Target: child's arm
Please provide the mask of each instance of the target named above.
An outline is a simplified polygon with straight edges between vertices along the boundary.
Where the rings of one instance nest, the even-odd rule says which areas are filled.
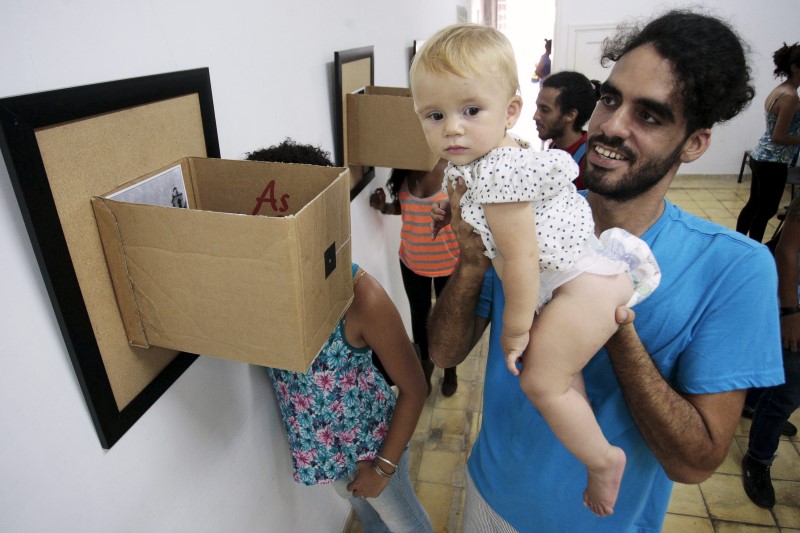
[[[534,212],[530,202],[513,202],[515,203],[484,204],[484,211],[498,250],[499,256],[493,261],[503,283],[505,302],[501,342],[506,358],[507,365],[512,374],[517,375],[516,360],[521,356],[529,341],[529,334],[533,321],[539,293],[539,251],[536,233]]]
[[[399,390],[393,415],[379,455],[394,464],[398,463],[414,432],[427,396],[427,387],[422,368],[411,341],[408,336],[397,308],[378,281],[366,274],[355,286],[356,295],[346,318],[346,330],[348,341],[357,346],[368,345],[377,353],[383,366]],[[347,488],[360,496],[374,497],[379,495],[388,483],[388,479],[378,474],[373,464],[362,462],[358,464],[358,475]],[[385,462],[376,460],[377,467],[391,475],[395,470]]]
[[[400,214],[400,204],[398,200],[395,200],[391,202],[387,202],[385,191],[381,188],[377,188],[370,196],[369,201],[371,207],[379,211],[383,214],[388,214],[395,215]]]
[[[432,240],[436,240],[435,239],[441,229],[451,223],[452,214],[451,211],[449,198],[445,198],[434,202],[431,211],[431,219],[432,217],[431,228]]]

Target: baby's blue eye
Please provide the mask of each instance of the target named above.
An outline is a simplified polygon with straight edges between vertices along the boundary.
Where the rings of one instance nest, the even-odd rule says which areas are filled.
[[[480,109],[477,107],[473,106],[466,109],[466,114],[469,116],[475,116],[479,113]]]
[[[430,114],[429,113],[429,118],[435,121],[438,121],[443,119],[443,114],[439,112],[434,112]]]

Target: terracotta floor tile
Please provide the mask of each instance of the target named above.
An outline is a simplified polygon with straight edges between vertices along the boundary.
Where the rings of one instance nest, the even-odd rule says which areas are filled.
[[[714,529],[710,519],[693,516],[687,516],[676,514],[668,513],[663,524],[663,533],[714,533]]]
[[[446,451],[426,450],[422,456],[417,476],[418,482],[425,482],[449,485],[463,486],[463,475],[461,476],[462,482],[458,485],[454,480],[457,472],[463,471],[464,467],[464,454]]]
[[[708,511],[702,496],[699,485],[690,485],[675,483],[667,512],[682,515],[690,515],[694,517],[701,517],[708,518]]]
[[[780,531],[778,527],[760,526],[751,524],[720,521],[715,521],[717,533],[763,533],[778,532]]]
[[[769,511],[758,507],[751,502],[744,492],[740,475],[713,474],[709,479],[699,485],[712,518],[731,521],[773,526],[777,524]]]
[[[776,490],[776,505],[773,509],[778,524],[783,528],[795,528],[800,529],[800,506],[797,501],[800,496],[800,482],[784,482],[778,481],[773,484]]]
[[[460,490],[456,491],[454,487],[445,485],[421,482],[417,482],[415,488],[416,492],[428,514],[432,522],[433,528],[436,533],[450,533],[448,529],[453,503],[454,502],[460,502],[459,494]]]
[[[741,475],[741,462],[744,454],[744,450],[746,450],[746,439],[738,438],[744,440],[745,443],[743,447],[737,446],[737,437],[735,437],[722,464],[717,468],[716,472],[720,473],[736,475]]]
[[[459,379],[458,387],[455,393],[449,397],[442,396],[440,390],[436,402],[436,408],[440,409],[465,411],[469,410],[474,411],[478,407],[474,405],[474,399],[479,396],[478,392],[483,386],[483,382],[474,380],[470,381],[464,381]]]

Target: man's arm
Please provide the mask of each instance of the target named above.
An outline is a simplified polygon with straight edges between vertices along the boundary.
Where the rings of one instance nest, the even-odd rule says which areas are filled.
[[[708,478],[723,461],[730,446],[744,404],[745,390],[740,390],[711,394],[694,395],[677,393],[662,377],[640,340],[633,324],[625,324],[605,345],[628,407],[638,428],[670,479],[683,483],[698,483]]]
[[[798,254],[800,250],[800,196],[796,196],[792,202],[787,212],[780,238],[775,250],[775,258],[777,266],[780,307],[793,308],[798,306]],[[797,351],[800,344],[800,312],[781,316],[780,323],[783,346],[791,351]]]
[[[460,178],[459,183],[455,188],[448,187],[452,212],[451,225],[459,242],[460,252],[459,260],[444,289],[438,297],[429,317],[428,324],[429,350],[430,356],[436,365],[442,368],[450,368],[463,361],[477,342],[488,324],[488,319],[476,316],[475,312],[479,296],[483,286],[483,277],[490,264],[489,260],[483,253],[484,248],[480,236],[474,233],[473,228],[461,219],[459,205],[460,197],[467,189]]]

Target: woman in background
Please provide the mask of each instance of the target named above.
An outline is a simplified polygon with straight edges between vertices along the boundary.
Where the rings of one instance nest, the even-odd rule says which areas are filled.
[[[773,54],[775,77],[787,78],[774,88],[765,99],[766,130],[751,153],[750,164],[752,171],[750,198],[740,213],[735,230],[754,239],[761,242],[768,222],[777,212],[787,179],[789,165],[796,153],[800,138],[800,101],[797,91],[800,86],[800,42],[790,46],[785,44]]]

